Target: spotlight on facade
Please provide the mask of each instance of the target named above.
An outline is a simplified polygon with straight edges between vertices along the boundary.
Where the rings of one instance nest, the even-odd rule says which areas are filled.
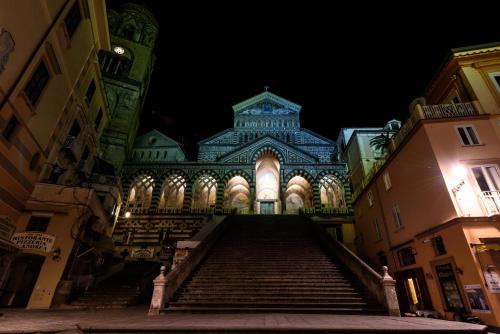
[[[125,212],[124,218],[125,217],[126,218],[130,218],[131,215],[130,211],[129,211]]]
[[[466,168],[464,166],[460,165],[457,165],[453,167],[452,172],[455,177],[459,178],[463,178],[466,176],[467,172]]]

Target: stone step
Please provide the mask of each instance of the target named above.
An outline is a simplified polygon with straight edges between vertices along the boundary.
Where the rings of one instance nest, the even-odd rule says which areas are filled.
[[[312,293],[325,293],[329,292],[336,293],[343,293],[347,294],[352,293],[357,293],[354,288],[350,287],[343,286],[337,287],[331,287],[327,288],[322,286],[320,287],[315,286],[303,287],[292,286],[283,288],[284,287],[270,287],[266,286],[260,287],[248,287],[247,285],[243,285],[239,287],[232,287],[229,291],[227,286],[215,286],[204,288],[189,287],[179,290],[188,293],[208,292],[211,293],[264,293],[277,294],[287,292],[299,292],[304,291]]]
[[[234,306],[230,307],[220,306],[198,306],[192,305],[190,306],[178,304],[171,304],[168,308],[162,309],[160,313],[174,313],[178,312],[195,313],[301,313],[332,314],[352,314],[375,315],[384,315],[388,312],[382,308],[372,307],[305,307],[276,307],[272,306],[260,307],[250,307]],[[275,332],[284,334],[288,332],[281,329]],[[373,334],[375,330],[371,329],[364,333],[368,333]],[[229,333],[225,330],[221,330],[220,333]],[[328,331],[322,330],[317,333],[325,333]],[[290,333],[297,333],[297,331],[290,331]],[[350,332],[337,332],[340,334]],[[211,331],[211,333],[216,333],[215,331]],[[362,332],[356,331],[357,334]],[[241,333],[249,333],[245,331]],[[300,331],[300,333],[304,333],[304,331]]]

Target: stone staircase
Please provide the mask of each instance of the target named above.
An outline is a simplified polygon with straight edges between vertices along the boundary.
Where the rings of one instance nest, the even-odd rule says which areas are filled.
[[[234,216],[228,223],[227,229],[204,260],[170,302],[167,311],[217,311],[294,312],[356,314],[383,314],[387,311],[376,302],[336,260],[328,257],[320,247],[312,229],[301,217],[276,215],[270,216]]]
[[[126,262],[124,267],[121,271],[107,279],[85,291],[82,295],[64,308],[79,309],[93,309],[116,308],[122,308],[143,303],[148,303],[150,299],[152,291],[152,280],[158,271],[159,263],[144,261]]]

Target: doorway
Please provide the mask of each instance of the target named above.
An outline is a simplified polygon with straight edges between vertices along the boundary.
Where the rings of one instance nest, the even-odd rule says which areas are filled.
[[[271,215],[275,213],[274,206],[274,201],[260,201],[260,214],[264,214]]]
[[[400,296],[404,296],[407,298],[401,298],[400,303],[401,310],[404,312],[411,312],[413,313],[418,310],[433,310],[433,307],[426,283],[424,274],[422,268],[415,268],[402,271],[395,274],[397,285],[397,289]]]
[[[20,255],[13,261],[10,274],[4,290],[0,297],[0,306],[19,307],[26,307],[46,257],[31,254],[29,255]]]

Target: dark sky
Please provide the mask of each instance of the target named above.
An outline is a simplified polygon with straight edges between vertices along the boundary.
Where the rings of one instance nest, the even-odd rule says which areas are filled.
[[[156,128],[178,141],[184,141],[189,158],[196,159],[198,141],[232,126],[232,105],[263,91],[265,85],[270,85],[270,91],[303,106],[301,114],[301,125],[324,136],[335,139],[341,127],[383,126],[391,118],[406,119],[410,102],[416,97],[421,96],[451,48],[500,41],[500,30],[495,10],[487,11],[477,3],[461,6],[456,1],[452,7],[443,10],[418,1],[413,5],[404,1],[405,6],[399,8],[391,3],[373,2],[368,6],[356,1],[335,6],[336,2],[310,2],[312,6],[292,5],[290,1],[271,5],[267,2],[238,2],[238,7],[226,3],[203,5],[188,2],[181,8],[169,5],[170,1],[151,0],[136,2],[145,3],[158,18],[160,31],[155,50],[157,60],[143,114],[140,134]],[[108,1],[110,6],[116,6],[117,1]]]

